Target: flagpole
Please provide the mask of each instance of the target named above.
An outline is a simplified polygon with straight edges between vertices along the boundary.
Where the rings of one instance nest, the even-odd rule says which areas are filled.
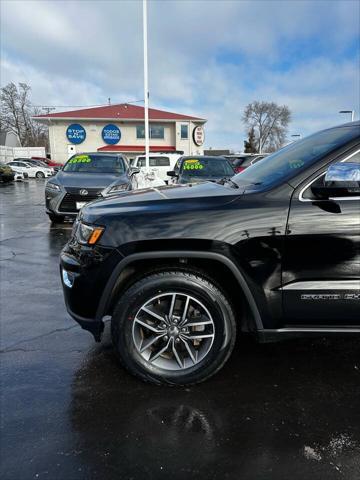
[[[149,120],[148,109],[149,101],[148,78],[148,54],[147,31],[147,0],[143,0],[143,39],[144,61],[144,108],[145,130],[145,155],[146,159],[145,164],[145,172],[149,172]]]

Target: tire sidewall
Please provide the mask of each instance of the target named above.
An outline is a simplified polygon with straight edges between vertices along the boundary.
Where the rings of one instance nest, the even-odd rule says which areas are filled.
[[[184,274],[184,272],[169,272],[158,275],[153,275],[137,283],[124,294],[116,306],[112,320],[112,331],[114,345],[123,363],[135,374],[156,383],[181,384],[197,383],[212,375],[224,364],[231,352],[235,339],[235,322],[232,310],[224,295],[213,285],[203,278],[192,274]],[[166,370],[151,364],[145,360],[137,350],[132,337],[132,332],[134,319],[141,306],[155,296],[167,292],[174,292],[185,293],[199,300],[209,311],[213,319],[215,328],[215,337],[210,350],[202,361],[195,365],[184,370],[178,370],[174,371]]]

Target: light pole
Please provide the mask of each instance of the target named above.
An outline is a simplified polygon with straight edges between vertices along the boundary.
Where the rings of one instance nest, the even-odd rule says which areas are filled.
[[[351,114],[351,122],[355,121],[354,120],[354,116],[355,112],[354,110],[341,110],[343,111],[339,111],[339,113],[344,114]]]
[[[147,30],[147,0],[143,0],[143,38],[144,60],[144,107],[145,139],[145,172],[147,173],[149,170],[149,126],[148,105],[149,101],[148,80],[148,53]]]

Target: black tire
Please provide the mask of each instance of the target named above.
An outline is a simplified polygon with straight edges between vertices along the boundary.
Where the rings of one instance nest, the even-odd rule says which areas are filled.
[[[56,224],[57,223],[62,223],[64,222],[64,218],[63,216],[59,216],[54,214],[49,214],[48,212],[48,216],[51,222]]]
[[[236,335],[236,326],[234,310],[226,296],[216,285],[199,274],[185,271],[172,270],[149,275],[139,280],[123,293],[114,310],[111,325],[112,339],[114,347],[122,365],[135,375],[146,381],[157,384],[176,385],[186,385],[198,383],[204,381],[221,369],[228,359],[234,347]],[[205,355],[199,362],[178,370],[170,370],[151,363],[141,355],[133,339],[133,329],[135,318],[145,304],[154,297],[165,294],[170,295],[170,292],[179,294],[180,298],[189,295],[204,306],[211,317],[214,335],[212,343]]]
[[[35,178],[43,178],[41,179],[45,178],[45,174],[43,172],[39,171],[37,171],[35,176],[37,177]]]

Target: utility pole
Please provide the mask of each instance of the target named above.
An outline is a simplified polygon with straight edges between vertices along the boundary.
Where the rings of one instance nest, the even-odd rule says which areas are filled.
[[[41,109],[45,111],[47,115],[52,111],[56,109],[55,107],[44,106],[40,108],[43,108]]]
[[[148,78],[148,53],[147,30],[147,0],[143,0],[143,39],[144,61],[144,110],[145,132],[145,172],[149,172],[149,122],[148,109],[149,101]]]

